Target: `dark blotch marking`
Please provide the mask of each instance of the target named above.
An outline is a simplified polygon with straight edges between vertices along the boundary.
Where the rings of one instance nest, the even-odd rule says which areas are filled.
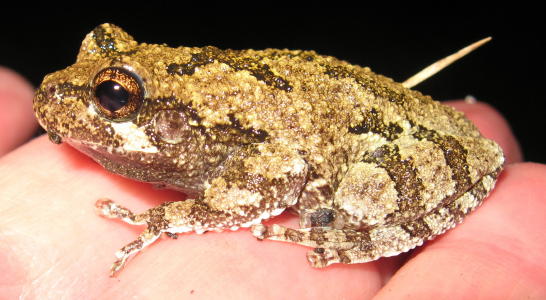
[[[350,264],[352,260],[351,259],[346,253],[346,251],[338,251],[338,252],[340,263],[346,264]]]
[[[415,221],[406,223],[401,225],[401,228],[405,231],[412,237],[416,237],[421,239],[425,239],[430,236],[432,232],[430,228],[422,218],[420,218],[416,220]]]
[[[431,130],[420,125],[416,127],[417,131],[412,135],[419,140],[425,139],[432,142],[440,148],[444,154],[446,164],[452,169],[452,178],[456,183],[455,187],[456,191],[455,194],[459,195],[467,191],[470,187],[472,183],[469,174],[467,158],[468,152],[453,136],[445,135],[440,135],[437,131]]]
[[[335,217],[335,213],[332,209],[322,208],[321,208],[312,213],[310,217],[311,225],[313,227],[322,227],[329,226],[334,219]]]
[[[348,69],[348,68],[341,66],[336,66],[324,65],[325,69],[326,69],[325,74],[332,78],[338,79],[347,78],[352,78],[357,79],[353,71]]]
[[[368,232],[364,231],[348,230],[344,230],[343,232],[344,236],[343,240],[347,242],[353,243],[356,245],[351,249],[357,249],[358,251],[362,251],[368,253],[374,249],[371,239]]]
[[[387,144],[370,153],[367,153],[362,160],[364,162],[377,164],[379,166],[385,169],[391,179],[395,184],[395,188],[398,194],[398,203],[400,211],[416,211],[415,208],[419,207],[422,199],[420,194],[424,187],[421,180],[417,175],[417,171],[414,167],[411,159],[402,160],[399,151],[398,145],[394,144]]]
[[[264,142],[267,137],[268,137],[268,133],[265,131],[252,128],[245,128],[241,125],[239,120],[232,114],[228,114],[229,119],[231,123],[232,128],[233,128],[237,130],[242,134],[248,135],[254,138],[259,142]]]
[[[364,120],[359,124],[355,126],[349,127],[348,132],[355,134],[364,134],[370,132],[381,135],[382,136],[389,141],[392,141],[398,138],[403,131],[402,127],[395,123],[384,124],[383,120],[383,115],[373,108],[363,113]]]
[[[391,102],[401,105],[410,103],[408,96],[404,93],[395,89],[391,86],[385,84],[379,80],[371,77],[361,75],[356,72],[353,66],[340,66],[322,65],[325,69],[324,74],[328,75],[329,77],[337,79],[350,78],[354,80],[365,89],[375,95],[386,99]]]
[[[275,75],[271,70],[269,65],[263,63],[263,57],[259,56],[245,56],[243,51],[231,50],[227,50],[223,51],[215,47],[208,46],[203,48],[201,52],[193,54],[189,62],[184,64],[177,64],[173,63],[167,66],[167,72],[172,75],[192,75],[197,67],[203,66],[217,61],[228,65],[236,71],[247,71],[258,80],[264,81],[268,85],[287,92],[291,92],[293,88],[289,83],[289,82],[280,76]]]
[[[176,239],[178,238],[178,234],[176,233],[165,232],[165,233],[168,237],[172,239]]]
[[[298,149],[297,151],[299,155],[304,156],[305,156],[309,153],[305,150]]]
[[[481,200],[481,199],[485,198],[488,193],[481,180],[470,190],[470,193],[476,198]]]
[[[209,46],[203,48],[202,52],[192,54],[191,58],[189,62],[185,64],[171,64],[167,66],[167,71],[169,74],[188,75],[193,75],[196,68],[212,63],[216,60],[214,58],[216,53],[220,50],[214,47]]]
[[[192,107],[192,103],[185,104],[181,101],[173,97],[166,98],[160,98],[147,101],[149,103],[154,103],[154,105],[163,110],[174,110],[183,113],[187,118],[192,120],[194,124],[188,124],[200,132],[200,134],[207,136],[215,135],[216,137],[215,141],[226,143],[240,143],[247,144],[264,142],[269,135],[266,131],[252,128],[244,128],[236,118],[231,113],[229,116],[230,124],[222,124],[211,127],[206,127],[202,125],[202,119],[197,112],[197,110]],[[151,114],[146,116],[146,111],[142,112],[138,121],[144,123],[155,117],[155,108]],[[152,127],[147,132],[148,135],[152,137],[155,143],[160,143]]]
[[[313,251],[318,254],[323,254],[325,253],[325,249],[323,248],[315,248]]]
[[[318,173],[316,169],[313,165],[309,165],[309,173],[308,178],[310,181],[313,180],[320,178],[322,178],[321,174]]]
[[[316,242],[317,245],[321,245],[328,241],[329,240],[325,237],[325,233],[323,229],[319,227],[315,227],[317,228],[311,228],[310,232],[309,233],[309,239]]]
[[[467,212],[463,212],[459,206],[453,200],[447,207],[449,211],[449,215],[451,216],[456,224],[461,222],[465,216]]]
[[[316,188],[317,190],[323,198],[324,199],[332,199],[333,197],[334,190],[332,186],[329,184],[325,185],[323,185]]]
[[[187,105],[181,104],[180,107],[181,107],[183,112],[190,118],[195,121],[195,122],[200,124],[202,122],[202,118],[198,115],[197,111],[191,106],[191,103]]]
[[[359,242],[359,245],[358,250],[367,253],[369,253],[375,249],[374,245],[372,244],[371,237],[370,237],[368,232],[355,232],[358,233],[358,240],[354,240]]]
[[[297,243],[303,241],[305,237],[305,234],[296,230],[288,228],[287,228],[284,235],[285,235],[285,239],[292,241]]]
[[[132,54],[136,52],[136,50],[134,50],[123,52],[119,51],[116,44],[116,39],[101,26],[97,26],[93,31],[93,38],[97,46],[101,49],[101,53],[107,56],[110,56],[114,54],[124,54],[128,55]]]

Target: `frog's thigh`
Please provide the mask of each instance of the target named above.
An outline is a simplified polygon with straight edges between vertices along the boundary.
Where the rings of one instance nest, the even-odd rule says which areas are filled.
[[[426,240],[444,232],[462,221],[463,217],[479,205],[492,188],[498,171],[494,171],[481,179],[468,191],[448,205],[438,207],[420,218],[397,225],[381,226],[365,231],[357,231],[350,229],[335,229],[328,227],[318,227],[298,229],[292,229],[277,225],[269,227],[258,225],[254,227],[253,234],[260,239],[267,239],[291,242],[316,248],[308,253],[307,258],[313,267],[323,267],[335,263],[361,263],[375,260],[381,257],[392,256],[409,250],[420,245]]]
[[[353,165],[340,184],[334,196],[333,202],[338,214],[337,219],[342,218],[344,226],[352,228],[369,227],[384,223],[387,215],[397,214],[399,194],[396,188],[396,184],[391,178],[386,170],[374,164],[365,162],[358,162]]]
[[[352,165],[338,186],[331,200],[324,202],[322,206],[315,208],[313,207],[309,208],[305,206],[306,201],[300,201],[300,228],[315,227],[333,227],[337,229],[369,227],[378,224],[383,223],[386,216],[397,213],[398,203],[397,205],[398,193],[394,183],[385,169],[381,168],[374,164],[363,162],[359,162]],[[313,204],[320,201],[307,201]]]

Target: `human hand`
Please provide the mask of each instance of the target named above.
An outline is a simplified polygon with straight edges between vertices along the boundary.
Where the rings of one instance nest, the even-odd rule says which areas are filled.
[[[0,162],[0,295],[8,299],[21,298],[149,298],[167,299],[188,297],[213,298],[348,298],[433,298],[501,298],[546,297],[546,257],[546,238],[542,232],[545,227],[546,195],[546,166],[522,162],[518,146],[505,121],[486,104],[449,103],[466,112],[486,136],[497,141],[505,151],[507,165],[491,195],[477,211],[471,213],[461,225],[410,253],[365,264],[331,266],[324,269],[312,269],[304,257],[309,248],[269,241],[258,242],[246,229],[233,232],[182,235],[176,240],[166,239],[147,248],[113,279],[108,276],[115,251],[136,237],[143,229],[117,221],[101,218],[94,212],[94,203],[99,198],[108,197],[138,213],[166,201],[179,200],[181,196],[176,192],[153,189],[150,185],[136,182],[109,173],[82,154],[66,145],[53,145],[44,135],[16,148],[17,144],[26,139],[34,121],[30,114],[31,88],[12,73],[0,69],[0,119],[3,129],[12,128],[13,135],[0,137],[0,149],[12,149]],[[295,217],[284,214],[267,222],[297,227]],[[24,112],[16,118],[5,108],[8,101]],[[23,99],[13,103],[14,98]]]

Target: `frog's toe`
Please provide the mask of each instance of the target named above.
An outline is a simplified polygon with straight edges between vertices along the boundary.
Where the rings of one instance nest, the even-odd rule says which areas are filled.
[[[252,226],[251,233],[257,238],[261,240],[266,239],[276,240],[281,241],[294,241],[287,235],[287,231],[291,232],[290,229],[277,224],[273,224],[272,226],[268,226],[261,224],[257,224]]]
[[[115,261],[112,265],[110,271],[110,277],[115,277],[118,272],[122,269],[127,261],[127,257],[123,257]]]
[[[148,228],[135,240],[126,245],[118,251],[116,252],[116,256],[117,260],[113,264],[111,268],[111,277],[115,276],[120,270],[122,270],[129,258],[137,254],[146,247],[154,242],[158,239],[162,232],[159,228],[155,227],[151,227],[153,228]]]
[[[107,198],[102,198],[96,201],[95,206],[96,210],[99,215],[107,218],[116,219],[120,219],[125,222],[130,224],[137,225],[141,225],[146,224],[145,219],[138,216],[134,214],[128,209],[115,203],[115,202]]]
[[[116,204],[111,200],[107,198],[101,198],[95,202],[95,206],[97,214],[104,217],[111,218],[118,218],[118,216],[115,212],[117,209],[118,205]]]
[[[267,238],[267,234],[266,236],[268,230],[267,226],[266,226],[262,224],[255,224],[257,225],[253,225],[251,229],[251,234],[252,232],[253,236],[260,240]]]

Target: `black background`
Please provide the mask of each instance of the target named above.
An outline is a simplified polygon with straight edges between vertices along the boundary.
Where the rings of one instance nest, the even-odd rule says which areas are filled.
[[[30,80],[34,86],[38,85],[45,74],[61,69],[73,63],[84,36],[100,23],[109,22],[121,26],[139,42],[165,43],[171,46],[199,46],[212,45],[222,48],[242,49],[283,48],[314,50],[321,54],[331,55],[358,65],[371,67],[373,71],[402,81],[433,62],[483,37],[492,36],[494,40],[415,88],[438,100],[459,99],[471,95],[497,108],[510,123],[523,148],[526,161],[546,162],[543,154],[545,99],[544,31],[539,28],[545,25],[543,10],[520,3],[515,7],[500,7],[496,4],[485,9],[470,5],[457,8],[453,6],[417,8],[396,7],[394,3],[389,8],[359,8],[331,2],[339,6],[335,10],[328,7],[319,12],[315,10],[320,4],[300,4],[303,8],[295,12],[294,5],[275,2],[264,2],[264,7],[219,8],[210,3],[204,3],[210,7],[194,7],[192,3],[181,2],[184,6],[175,8],[166,4],[146,2],[147,6],[130,11],[126,8],[115,9],[108,3],[84,2],[86,6],[43,9],[4,11],[5,16],[0,19],[0,64],[14,69]],[[133,3],[133,9],[140,4]]]

